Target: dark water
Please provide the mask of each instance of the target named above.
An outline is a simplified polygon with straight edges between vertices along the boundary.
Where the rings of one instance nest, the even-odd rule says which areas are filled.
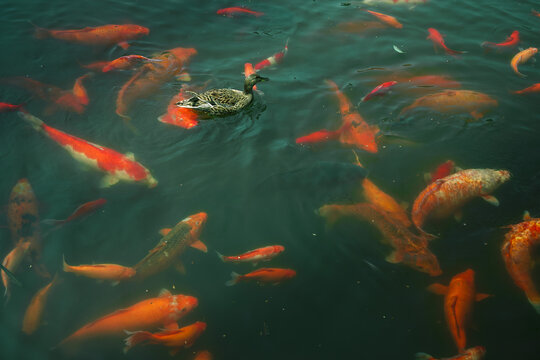
[[[62,253],[72,264],[93,263],[136,264],[159,239],[158,231],[195,212],[206,211],[210,217],[201,237],[211,250],[206,255],[193,250],[182,255],[188,271],[184,277],[172,269],[142,282],[111,286],[62,273],[63,283],[50,295],[41,329],[28,338],[20,330],[24,311],[34,293],[48,282],[24,264],[17,274],[25,286],[15,289],[10,303],[0,311],[0,359],[39,359],[67,357],[49,349],[81,326],[101,316],[155,295],[163,288],[198,297],[200,306],[182,322],[207,321],[208,329],[193,347],[177,356],[189,359],[193,350],[209,349],[217,359],[411,359],[418,350],[449,357],[456,349],[445,324],[442,298],[425,292],[425,287],[437,280],[447,285],[452,276],[470,267],[476,271],[477,290],[496,295],[475,307],[467,344],[486,346],[488,359],[540,359],[540,318],[507,274],[499,251],[505,231],[498,227],[518,222],[525,208],[534,216],[540,215],[538,95],[518,97],[509,93],[540,81],[540,66],[530,61],[519,69],[529,77],[519,79],[508,66],[513,53],[484,53],[479,44],[484,41],[502,42],[513,30],[520,30],[522,47],[537,46],[540,20],[529,13],[537,1],[434,0],[411,9],[409,5],[372,5],[370,9],[396,16],[405,26],[400,30],[388,28],[368,35],[333,32],[339,22],[375,20],[352,5],[343,7],[340,1],[258,1],[239,3],[224,1],[3,1],[0,13],[1,55],[0,77],[26,76],[67,89],[86,71],[77,64],[112,59],[125,54],[149,55],[175,47],[195,47],[198,53],[187,67],[195,85],[211,80],[209,87],[242,87],[244,62],[257,62],[278,51],[289,37],[289,54],[276,68],[260,72],[272,80],[259,86],[265,96],[258,96],[250,109],[237,116],[203,123],[189,131],[157,122],[182,84],[173,80],[151,96],[136,102],[129,111],[142,135],[134,136],[115,113],[115,96],[130,74],[97,75],[86,83],[91,103],[83,115],[61,112],[51,116],[43,115],[44,102],[15,87],[0,86],[0,102],[28,102],[27,109],[54,127],[121,152],[132,151],[160,182],[155,190],[128,183],[101,190],[99,173],[82,170],[62,148],[21,122],[15,114],[2,114],[0,198],[6,204],[12,187],[21,177],[28,177],[39,200],[41,218],[63,218],[81,203],[102,197],[109,201],[100,213],[61,228],[44,239],[43,261],[51,273],[61,272]],[[479,200],[467,205],[462,223],[448,221],[440,226],[441,237],[430,245],[442,265],[443,275],[436,279],[403,266],[384,262],[389,249],[379,243],[380,235],[365,222],[346,222],[328,231],[313,211],[327,202],[353,202],[352,189],[363,174],[350,164],[354,159],[350,150],[334,141],[314,148],[295,145],[295,138],[322,128],[335,129],[340,123],[337,101],[323,80],[333,79],[369,123],[378,125],[383,132],[405,138],[416,144],[388,143],[376,154],[359,153],[372,181],[400,201],[411,203],[425,185],[422,174],[449,158],[464,168],[497,168],[510,170],[514,178],[496,192],[502,206],[495,208]],[[468,124],[464,116],[419,112],[400,120],[396,114],[418,96],[397,92],[362,104],[359,100],[380,82],[379,77],[404,71],[414,75],[437,74],[452,76],[463,88],[487,93],[499,101],[499,106],[478,122]],[[35,40],[29,20],[43,27],[67,29],[108,24],[136,23],[151,28],[150,36],[134,41],[130,50],[94,48],[55,40]],[[270,265],[296,269],[298,277],[279,286],[223,286],[231,271],[249,272],[252,266],[222,264],[214,253],[235,254],[269,244],[283,244],[287,250]],[[111,341],[85,347],[73,358],[90,359],[121,359],[121,343]],[[435,52],[426,34],[430,26],[445,34],[448,47],[469,51],[458,59]],[[266,13],[263,17],[224,18],[214,14],[218,8],[241,5]],[[170,356],[160,347],[136,347],[126,357],[140,359]],[[10,234],[5,229],[0,246],[3,257],[11,248]],[[405,54],[393,52],[392,44],[404,50]]]

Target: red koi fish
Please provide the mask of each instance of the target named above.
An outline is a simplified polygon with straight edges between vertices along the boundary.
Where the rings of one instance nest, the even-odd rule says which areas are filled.
[[[198,125],[198,116],[196,110],[176,106],[177,102],[190,98],[193,95],[188,93],[190,91],[199,92],[204,87],[194,87],[183,84],[179,93],[172,98],[167,108],[167,113],[157,117],[160,122],[181,127],[185,129],[190,129]]]
[[[163,289],[157,298],[151,298],[137,303],[125,309],[122,309],[102,317],[84,326],[69,336],[58,345],[63,346],[94,338],[113,337],[121,337],[125,331],[135,331],[139,329],[152,329],[162,326],[169,330],[173,330],[178,329],[177,321],[190,312],[198,305],[198,301],[195,297],[183,295],[173,295],[167,290]]]
[[[206,330],[206,323],[202,322],[198,322],[184,327],[180,329],[164,331],[157,333],[153,333],[146,331],[127,332],[129,336],[125,340],[124,354],[133,347],[139,344],[147,343],[148,344],[157,344],[171,348],[169,355],[173,356],[183,347],[187,348],[191,347],[196,340]]]
[[[540,83],[536,83],[536,84],[518,91],[513,92],[516,94],[527,94],[540,92]]]
[[[131,152],[124,155],[113,150],[65,133],[47,125],[40,119],[28,113],[21,112],[17,113],[37,131],[41,132],[56,142],[72,155],[74,159],[96,170],[101,171],[106,173],[101,185],[103,187],[109,187],[121,181],[132,182],[141,182],[152,188],[156,186],[158,182],[151,174],[149,170],[136,161],[134,156]]]
[[[481,360],[485,357],[486,352],[485,348],[481,346],[475,346],[477,347],[470,348],[466,350],[462,353],[452,357],[446,358],[436,359],[432,356],[428,354],[424,353],[419,353],[415,354],[415,360]]]
[[[232,286],[240,282],[255,282],[259,284],[268,283],[275,285],[287,280],[296,276],[296,271],[291,269],[275,268],[261,268],[254,271],[244,275],[241,275],[231,271],[231,280],[225,283],[226,286]]]
[[[263,60],[255,65],[254,69],[257,71],[261,70],[261,69],[275,65],[281,62],[287,53],[288,51],[288,42],[289,40],[287,39],[286,43],[283,50]],[[246,76],[248,76],[247,73]]]
[[[228,17],[234,17],[247,14],[248,15],[253,15],[257,17],[263,16],[264,14],[265,13],[255,11],[242,7],[228,7],[230,8],[225,8],[217,10],[217,14],[220,15]]]
[[[61,225],[79,218],[89,214],[97,210],[106,204],[106,199],[101,198],[96,200],[85,203],[76,208],[74,212],[65,219],[63,220],[48,219],[42,221],[49,225]]]
[[[381,96],[387,94],[390,90],[390,88],[398,83],[397,81],[389,81],[391,82],[386,82],[381,84],[376,87],[367,95],[361,100],[363,101],[367,101],[372,98],[376,96]]]
[[[8,103],[0,102],[0,113],[7,112],[11,112],[19,110],[23,105],[23,104],[16,105]]]
[[[518,30],[512,32],[510,36],[506,38],[504,42],[499,43],[489,42],[484,42],[480,45],[485,48],[492,48],[500,50],[503,49],[515,47],[519,42],[520,41],[519,32]]]
[[[505,236],[505,241],[502,246],[501,253],[505,263],[507,270],[514,282],[525,294],[528,300],[535,310],[540,314],[540,293],[532,278],[531,272],[534,263],[532,251],[540,244],[540,218],[531,218],[528,212],[526,212],[521,223],[514,225],[510,225],[510,230]]]
[[[440,284],[434,284],[428,287],[428,290],[436,294],[445,295],[445,305],[444,305],[446,320],[459,353],[464,353],[466,346],[466,330],[468,326],[470,314],[472,313],[473,305],[475,301],[480,301],[490,296],[489,294],[476,293],[475,283],[474,279],[475,273],[471,268],[454,276],[448,287]]]
[[[454,172],[455,167],[455,163],[451,160],[447,160],[447,161],[439,165],[433,173],[426,173],[424,176],[425,180],[426,178],[427,183],[432,183],[438,180],[448,176],[452,173]]]
[[[268,261],[275,257],[284,251],[284,247],[280,245],[275,245],[256,249],[239,255],[233,256],[224,256],[218,252],[217,253],[221,260],[224,262],[242,263],[245,262],[253,263],[255,265],[260,261]]]
[[[453,50],[448,48],[445,43],[443,38],[443,34],[442,36],[439,31],[433,28],[429,28],[428,30],[429,34],[427,38],[433,41],[433,43],[435,51],[436,51],[436,47],[438,46],[444,49],[447,54],[455,56],[456,55],[466,53],[463,51],[459,51]]]
[[[330,80],[326,80],[336,94],[340,103],[340,111],[342,118],[342,125],[337,131],[331,131],[324,129],[316,132],[296,139],[297,144],[320,142],[335,139],[346,145],[352,145],[369,152],[374,153],[378,152],[376,137],[379,131],[379,127],[368,125],[359,113],[352,111],[352,105],[349,99],[342,93],[334,82]]]
[[[418,230],[427,235],[422,228],[426,221],[430,219],[442,219],[454,214],[459,218],[461,217],[460,212],[461,207],[471,200],[477,197],[481,197],[485,200],[493,205],[498,206],[499,201],[493,196],[489,194],[494,191],[502,184],[509,180],[511,176],[509,171],[504,170],[482,169],[470,169],[460,171],[454,174],[438,180],[426,187],[418,196],[413,204],[412,213],[412,220]]]
[[[149,29],[143,26],[131,24],[121,25],[114,24],[95,27],[87,27],[82,29],[68,30],[53,30],[41,28],[34,25],[36,29],[35,36],[38,39],[53,38],[65,41],[86,45],[110,46],[116,44],[125,49],[129,48],[128,40],[136,39],[149,34]]]
[[[158,59],[152,59],[139,55],[126,55],[111,61],[100,70],[103,72],[108,72],[114,70],[126,70],[131,69],[135,66],[141,63],[146,62],[158,62],[162,60]]]

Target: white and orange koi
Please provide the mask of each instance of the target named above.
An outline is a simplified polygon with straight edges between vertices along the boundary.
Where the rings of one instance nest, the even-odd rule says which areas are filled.
[[[281,62],[287,53],[288,51],[288,44],[289,40],[287,39],[286,43],[283,50],[261,61],[254,66],[255,71],[258,71],[264,68],[272,66],[277,64]],[[247,73],[246,76],[248,76]]]
[[[255,265],[260,261],[268,261],[275,257],[284,251],[284,247],[280,245],[274,245],[261,248],[255,249],[239,255],[231,256],[225,256],[217,252],[218,255],[223,262],[241,263],[246,262],[252,263]]]

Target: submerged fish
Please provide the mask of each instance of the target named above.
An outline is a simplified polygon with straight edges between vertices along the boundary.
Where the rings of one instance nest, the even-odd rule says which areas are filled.
[[[67,264],[64,257],[63,260],[63,271],[73,273],[77,275],[99,280],[103,280],[112,281],[114,285],[119,282],[131,278],[137,273],[133,268],[114,264],[100,264],[84,265],[72,266]]]
[[[125,340],[124,354],[133,347],[139,344],[155,344],[165,346],[172,349],[168,351],[171,356],[173,356],[183,347],[187,348],[191,347],[198,338],[206,329],[206,323],[202,322],[196,322],[196,323],[186,326],[180,329],[162,331],[157,333],[153,333],[146,331],[127,332],[129,336]]]
[[[361,100],[363,101],[367,101],[372,98],[376,96],[380,96],[384,95],[389,92],[391,87],[397,84],[399,82],[393,81],[389,81],[391,82],[386,82],[381,84],[377,86],[368,94]]]
[[[212,354],[208,351],[207,350],[203,350],[196,353],[193,359],[194,360],[212,360],[213,358]]]
[[[506,38],[504,42],[499,43],[489,42],[484,42],[480,45],[485,48],[491,48],[499,50],[515,47],[519,42],[520,40],[519,35],[519,31],[516,30],[512,32],[510,36]]]
[[[6,302],[10,300],[11,294],[11,283],[12,275],[16,272],[20,265],[22,261],[28,253],[30,246],[30,242],[21,240],[5,257],[2,262],[3,267],[9,271],[1,271],[1,276],[3,285],[5,289],[4,294],[6,298]]]
[[[240,282],[255,282],[258,284],[262,284],[267,283],[275,285],[279,284],[283,282],[296,276],[296,271],[291,269],[275,268],[261,268],[244,275],[238,274],[234,272],[231,273],[231,279],[224,285],[231,286],[235,285]]]
[[[428,31],[429,34],[427,38],[428,39],[432,40],[434,47],[435,52],[437,48],[437,46],[440,47],[445,50],[446,53],[450,55],[454,55],[466,53],[463,51],[459,51],[453,50],[447,47],[444,41],[443,36],[439,31],[433,28],[429,28]]]
[[[76,160],[96,170],[107,173],[102,182],[102,187],[112,186],[120,181],[145,183],[151,188],[157,186],[157,180],[154,179],[149,170],[136,161],[134,155],[130,153],[123,155],[111,149],[95,144],[53,128],[47,125],[40,119],[28,113],[23,112],[19,112],[19,115],[32,126],[35,130],[44,134],[63,147]]]
[[[487,352],[483,346],[475,346],[477,347],[470,348],[466,350],[462,353],[452,357],[444,358],[437,359],[430,355],[425,353],[419,353],[415,354],[415,360],[482,360]]]
[[[533,85],[518,91],[513,92],[516,94],[525,94],[536,93],[540,92],[540,83],[537,83]]]
[[[8,103],[0,102],[0,113],[17,111],[18,110],[24,105],[22,104],[20,104],[16,105]]]
[[[287,39],[283,50],[261,61],[254,66],[254,70],[257,71],[277,64],[281,62],[287,53],[288,51],[288,44],[289,40]],[[245,77],[249,76],[250,75],[246,72]]]
[[[370,180],[366,178],[362,182],[362,186],[364,195],[367,200],[376,207],[380,209],[385,211],[389,216],[398,221],[406,227],[408,227],[412,224],[408,216],[402,206],[398,204],[396,200],[389,195],[385,193],[381,190]]]
[[[495,196],[489,195],[502,184],[509,180],[511,176],[509,172],[505,170],[481,169],[471,169],[460,171],[454,174],[438,180],[426,187],[418,196],[413,204],[412,213],[412,220],[416,227],[422,232],[424,232],[422,228],[426,221],[430,219],[442,219],[459,212],[463,205],[476,197],[480,197],[497,207],[499,203]]]
[[[109,72],[115,70],[126,70],[131,69],[135,66],[145,62],[162,61],[157,59],[150,59],[146,57],[139,55],[126,55],[111,61],[105,66],[100,70],[103,72]]]
[[[427,181],[427,183],[432,183],[438,180],[448,176],[454,172],[455,168],[455,164],[452,160],[448,160],[438,166],[432,173],[428,173],[424,175],[424,176]]]
[[[458,350],[459,353],[463,353],[466,347],[467,339],[466,333],[470,319],[470,315],[473,309],[473,305],[475,301],[480,301],[490,296],[487,294],[477,293],[474,279],[475,273],[471,268],[454,276],[447,287],[437,283],[428,287],[428,290],[436,294],[444,295],[444,308],[446,321]]]
[[[227,17],[234,17],[240,15],[253,15],[257,17],[263,16],[265,14],[264,13],[251,10],[247,8],[241,7],[230,7],[226,8],[220,9],[217,12],[218,15],[226,16]]]
[[[523,77],[527,76],[521,73],[520,73],[518,69],[518,65],[526,62],[531,58],[538,52],[537,48],[530,47],[530,48],[521,51],[512,58],[511,63],[510,62],[511,67],[516,74],[522,77]]]
[[[400,29],[404,27],[403,26],[395,17],[377,12],[369,10],[363,10],[371,14],[376,17],[381,21],[384,23],[396,28]]]
[[[203,212],[189,216],[181,221],[171,229],[165,229],[160,233],[164,236],[157,245],[140,261],[134,267],[137,273],[135,278],[141,280],[165,270],[174,264],[178,270],[183,272],[184,268],[179,256],[189,247],[193,247],[205,251],[206,247],[199,239],[200,234],[207,220],[207,214]]]
[[[255,249],[239,255],[231,256],[224,256],[218,252],[217,254],[223,262],[242,263],[253,263],[254,265],[260,261],[268,261],[275,257],[284,251],[284,247],[280,245],[273,245],[261,248]]]
[[[83,204],[76,208],[72,214],[65,219],[61,220],[51,219],[47,219],[43,220],[43,223],[56,226],[65,224],[72,221],[84,216],[88,215],[93,212],[97,210],[106,204],[106,199],[100,198],[101,199],[94,200]]]
[[[49,294],[51,290],[58,282],[58,276],[56,275],[52,281],[44,287],[42,288],[35,294],[26,310],[23,321],[22,330],[25,334],[30,335],[36,331],[41,324],[43,312],[45,308]]]
[[[20,238],[32,237],[33,236],[39,234],[39,216],[37,199],[31,185],[26,178],[21,178],[12,189],[7,207],[7,215],[8,225],[14,245],[15,243],[16,245]]]
[[[540,293],[532,278],[531,271],[534,265],[534,262],[532,253],[533,249],[540,245],[540,218],[531,218],[529,214],[525,212],[524,221],[518,224],[509,226],[510,230],[505,236],[505,241],[502,246],[501,251],[507,270],[514,282],[525,294],[528,300],[535,310],[540,314]]]

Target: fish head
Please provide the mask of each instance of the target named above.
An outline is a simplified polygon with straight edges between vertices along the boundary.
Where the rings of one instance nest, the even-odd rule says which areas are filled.
[[[184,295],[175,295],[170,297],[169,304],[172,317],[177,320],[184,316],[198,306],[198,301],[196,297]]]
[[[483,193],[488,194],[492,192],[502,184],[509,180],[511,177],[511,173],[506,170],[495,170],[487,169],[488,172],[483,176],[483,184],[482,189]]]
[[[201,213],[194,214],[182,220],[182,222],[187,224],[191,227],[191,231],[190,232],[193,238],[196,239],[198,238],[202,229],[206,222],[208,217],[207,213],[203,212],[199,212]]]
[[[33,190],[29,182],[26,178],[22,178],[17,182],[12,191],[12,194],[21,195],[26,195],[31,194],[32,197],[33,195]]]
[[[140,37],[140,36],[144,36],[149,35],[149,28],[143,26],[132,24],[128,25],[127,26],[127,31],[128,33],[136,35]]]
[[[171,54],[179,61],[183,63],[187,61],[190,57],[196,55],[198,51],[194,48],[185,48],[179,47],[172,49],[166,51]]]
[[[405,252],[403,255],[403,263],[407,264],[419,271],[429,274],[431,276],[438,276],[442,274],[442,271],[439,264],[437,257],[426,248],[419,251],[409,252]]]
[[[296,271],[291,269],[287,269],[284,278],[288,279],[292,278],[296,276]]]
[[[474,281],[475,274],[474,270],[470,269],[467,269],[467,270],[455,276],[454,279],[458,279],[463,280],[469,283],[475,282]]]
[[[284,246],[279,245],[275,245],[277,246],[274,246],[274,250],[276,253],[280,253],[284,251],[285,250]]]

